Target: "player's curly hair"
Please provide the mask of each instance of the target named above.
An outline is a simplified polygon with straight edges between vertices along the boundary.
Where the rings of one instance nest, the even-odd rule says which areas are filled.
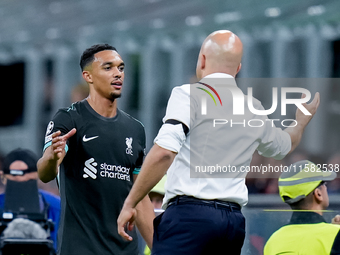
[[[83,71],[85,67],[94,61],[94,55],[99,52],[106,50],[112,50],[116,51],[118,50],[114,47],[108,44],[96,44],[85,50],[82,55],[80,61],[80,66],[82,70]]]

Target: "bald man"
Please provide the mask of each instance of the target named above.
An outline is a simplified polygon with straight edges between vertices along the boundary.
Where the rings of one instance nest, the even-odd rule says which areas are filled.
[[[245,235],[245,220],[240,209],[247,203],[248,197],[244,174],[235,175],[228,173],[222,178],[203,178],[207,175],[192,176],[190,167],[195,164],[195,160],[203,164],[209,162],[214,165],[225,166],[249,167],[253,153],[257,150],[261,155],[281,159],[295,148],[300,141],[304,129],[317,110],[319,102],[319,93],[310,104],[303,104],[312,116],[305,116],[301,111],[297,109],[296,118],[299,125],[283,130],[272,126],[270,121],[265,121],[267,116],[255,116],[264,120],[264,127],[256,130],[246,127],[225,128],[225,126],[213,127],[213,118],[217,116],[233,116],[233,102],[230,91],[237,86],[234,78],[241,69],[242,43],[234,33],[226,30],[213,32],[204,40],[198,58],[196,72],[199,82],[193,85],[187,84],[174,88],[168,102],[164,123],[154,141],[154,145],[148,154],[143,164],[139,177],[125,201],[123,208],[118,219],[118,233],[127,240],[133,240],[125,231],[124,227],[131,229],[137,214],[136,205],[167,172],[167,181],[165,185],[165,196],[163,203],[164,213],[154,219],[153,255],[219,254],[223,253],[231,255],[240,254]],[[202,114],[201,100],[207,95],[205,90],[221,85],[229,90],[219,90],[219,105],[215,106],[213,101],[206,99],[206,104],[210,110],[209,114]],[[242,117],[247,120],[255,117],[248,109]],[[263,110],[261,103],[253,98],[254,108]]]

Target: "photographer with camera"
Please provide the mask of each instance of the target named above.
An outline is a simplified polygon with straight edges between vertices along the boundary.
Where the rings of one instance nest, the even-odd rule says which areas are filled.
[[[38,158],[32,151],[19,148],[12,151],[4,158],[2,170],[0,173],[1,181],[6,187],[6,192],[0,195],[0,210],[3,211],[2,220],[6,220],[6,214],[9,211],[16,213],[32,212],[32,196],[35,202],[36,200],[37,210],[47,220],[52,221],[54,226],[51,230],[49,239],[53,240],[53,245],[56,250],[57,244],[57,236],[60,214],[60,198],[48,192],[37,188],[38,175],[36,166]],[[29,234],[30,226],[34,226],[34,222],[28,223],[28,220],[35,221],[28,216],[28,219],[14,219],[3,233],[4,237],[8,236],[24,238],[37,238],[45,235],[35,236],[36,229]],[[14,229],[15,231],[11,233],[10,229]],[[18,236],[17,232],[23,232]],[[19,212],[15,212],[17,207]]]

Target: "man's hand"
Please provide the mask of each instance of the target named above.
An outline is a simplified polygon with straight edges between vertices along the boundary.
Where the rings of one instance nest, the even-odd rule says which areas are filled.
[[[132,241],[133,239],[131,236],[126,233],[125,228],[125,226],[128,231],[132,231],[134,226],[134,224],[137,214],[137,210],[134,208],[127,206],[124,203],[124,205],[117,220],[118,232],[124,239],[128,241]]]
[[[129,194],[124,203],[123,208],[118,218],[117,223],[118,232],[121,236],[127,240],[131,241],[133,239],[125,232],[124,228],[128,222],[129,224],[127,227],[128,230],[132,229],[135,220],[137,215],[137,208],[139,213],[138,204],[162,178],[172,163],[176,155],[176,153],[163,148],[155,144],[150,151],[146,157],[141,170]],[[153,243],[149,242],[150,247],[150,249]]]
[[[66,143],[68,139],[76,133],[76,129],[74,128],[64,135],[60,136],[62,131],[58,131],[52,134],[52,145],[47,148],[44,153],[42,157],[38,160],[37,165],[38,175],[41,181],[45,183],[51,181],[57,176],[58,172],[58,168],[66,154],[65,149]]]
[[[331,222],[332,224],[336,224],[340,225],[340,215],[336,215],[332,220]]]
[[[304,107],[312,114],[310,115],[306,115],[298,108],[296,112],[296,121],[304,127],[308,124],[315,114],[320,104],[320,96],[319,92],[317,92],[314,97],[314,98],[310,104],[304,103],[301,105]],[[301,98],[305,98],[307,96],[304,94],[303,93]]]
[[[291,147],[290,153],[298,146],[302,138],[302,137],[304,130],[308,124],[314,116],[320,104],[320,96],[319,92],[317,92],[314,97],[314,98],[310,104],[304,103],[301,105],[304,107],[312,114],[310,115],[306,115],[298,108],[296,112],[296,122],[297,122],[296,126],[293,126],[294,122],[293,122],[291,126],[290,126],[283,131],[287,132],[290,135],[292,144]],[[302,98],[304,98],[307,96],[304,94],[302,94]]]
[[[59,135],[61,135],[61,131],[58,131],[52,134],[52,144],[51,146],[52,150],[50,150],[51,154],[50,157],[52,160],[56,160],[56,161],[64,157],[66,152],[65,153],[65,148],[67,140],[71,137],[76,133],[76,129],[74,128],[71,130],[66,134],[62,136]]]

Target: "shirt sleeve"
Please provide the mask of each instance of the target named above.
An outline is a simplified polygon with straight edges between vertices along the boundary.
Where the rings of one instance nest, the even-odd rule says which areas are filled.
[[[190,85],[182,85],[184,86],[176,87],[173,89],[167,105],[165,117],[163,119],[163,123],[167,122],[166,121],[171,119],[176,120],[182,123],[188,127],[190,130]]]
[[[52,134],[57,131],[59,130],[61,131],[61,135],[68,133],[71,129],[75,127],[68,111],[63,109],[60,109],[53,118],[48,124],[45,136],[45,141],[43,151],[45,151],[52,143]],[[65,149],[67,153],[68,147],[68,141],[65,148]]]
[[[186,135],[182,125],[180,124],[175,124],[165,123],[169,120],[175,120],[179,122],[184,124],[190,131],[190,124],[191,120],[190,111],[191,104],[190,103],[190,85],[184,85],[179,87],[175,87],[172,91],[171,95],[168,102],[165,116],[163,119],[163,124],[159,132],[154,141],[159,146],[166,149],[177,153],[180,149],[186,139]]]
[[[257,149],[260,155],[267,157],[271,157],[277,160],[281,160],[288,154],[291,149],[291,138],[289,134],[281,129],[276,127],[274,121],[265,116],[260,117],[265,124],[260,138],[260,143]],[[260,103],[260,108],[264,109]]]
[[[139,174],[139,173],[141,169],[142,164],[146,155],[146,139],[144,126],[142,126],[142,131],[140,135],[141,141],[140,139],[141,144],[141,148],[143,148],[139,151],[139,155],[138,158],[136,162],[136,166],[133,171],[133,174]]]

